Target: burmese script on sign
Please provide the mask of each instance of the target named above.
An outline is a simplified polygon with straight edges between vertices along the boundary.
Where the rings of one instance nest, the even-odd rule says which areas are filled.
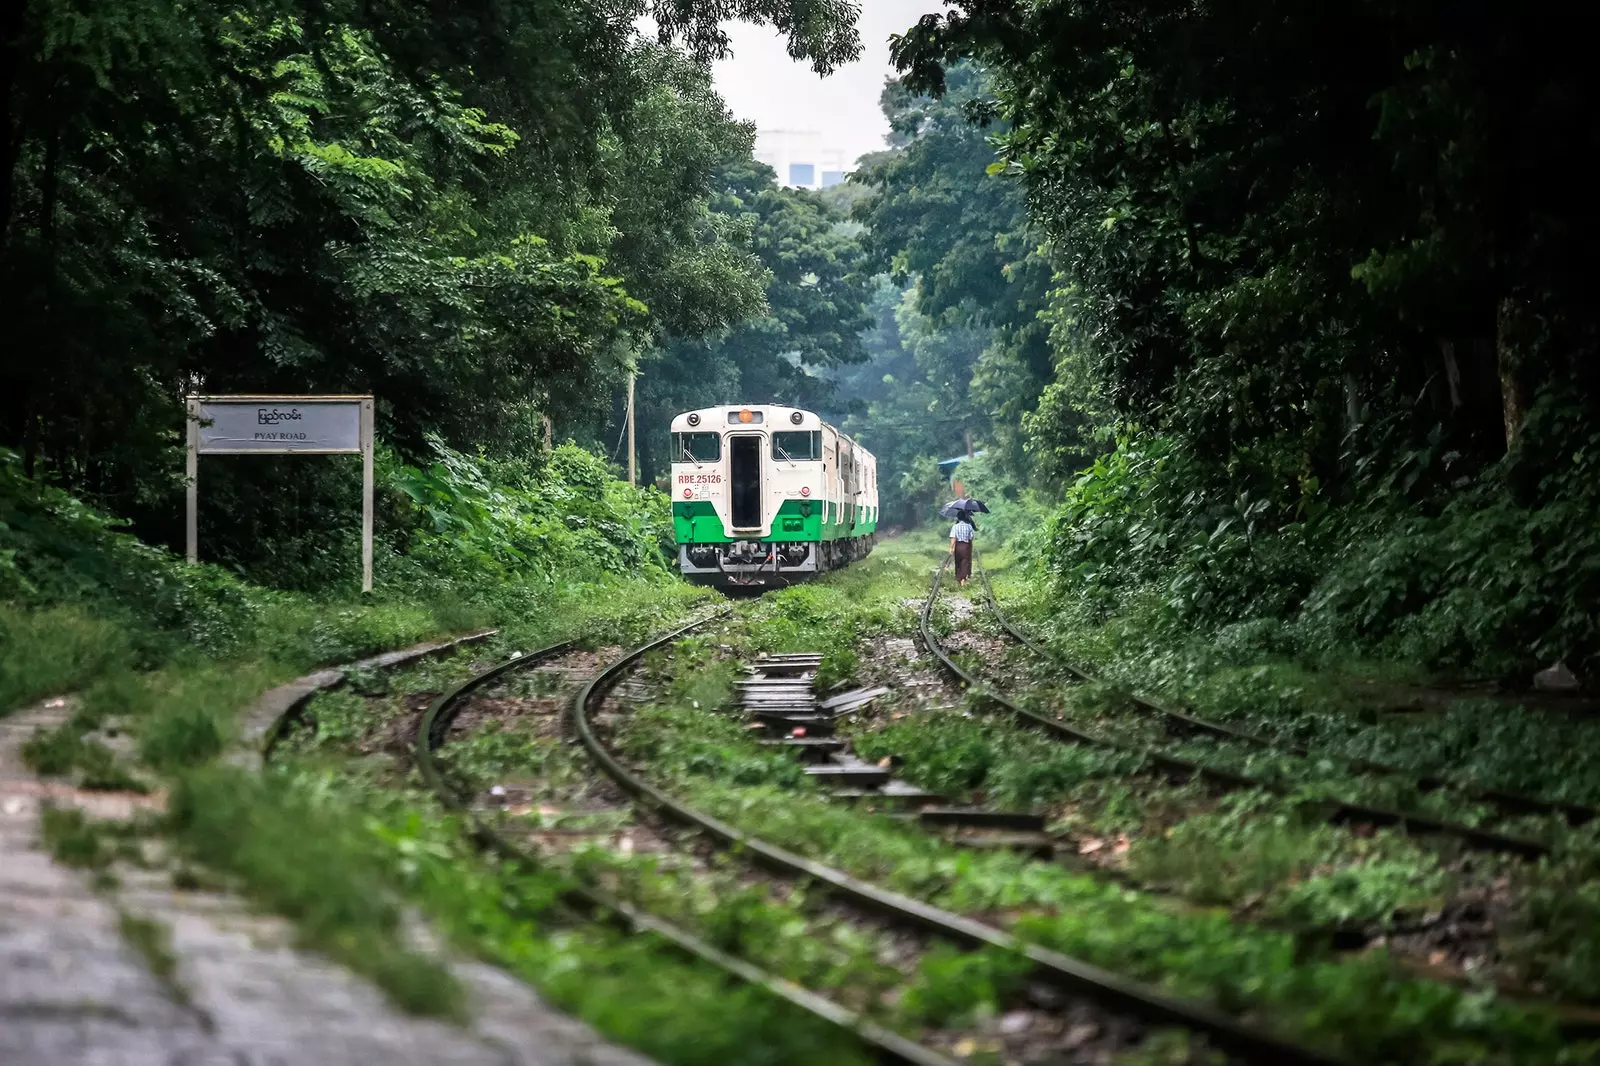
[[[202,454],[253,452],[360,452],[360,401],[300,403],[242,402],[204,402],[200,405],[199,450]]]

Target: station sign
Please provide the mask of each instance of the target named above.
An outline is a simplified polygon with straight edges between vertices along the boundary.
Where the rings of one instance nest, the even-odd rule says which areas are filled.
[[[199,433],[197,446],[200,454],[302,453],[317,454],[359,454],[362,450],[362,399],[300,399],[282,402],[220,397],[198,398]]]
[[[369,395],[338,395],[310,396],[260,395],[208,396],[188,396],[186,545],[188,561],[198,561],[198,516],[199,456],[204,455],[290,454],[319,455],[360,454],[363,460],[362,547],[363,591],[372,591],[374,467],[374,398]]]

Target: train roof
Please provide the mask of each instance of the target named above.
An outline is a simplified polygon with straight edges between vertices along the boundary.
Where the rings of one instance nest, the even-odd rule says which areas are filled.
[[[825,421],[814,412],[779,404],[727,404],[683,412],[672,418],[671,432],[711,431],[745,427],[753,429],[788,430],[814,430],[826,428],[834,430],[844,441],[871,456],[869,452],[841,430]],[[750,412],[751,420],[745,423],[740,417],[742,412]],[[698,421],[691,423],[690,416],[698,416]]]

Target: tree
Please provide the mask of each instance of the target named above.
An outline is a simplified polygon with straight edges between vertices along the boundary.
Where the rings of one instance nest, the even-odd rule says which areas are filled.
[[[1026,201],[1017,183],[990,173],[996,152],[989,139],[1002,130],[988,121],[995,105],[984,71],[969,63],[952,68],[941,98],[919,95],[900,82],[887,84],[881,102],[890,122],[892,150],[865,164],[854,178],[873,190],[855,209],[855,217],[866,225],[873,265],[914,288],[921,336],[946,328],[958,334],[950,349],[971,356],[966,367],[943,366],[934,371],[946,384],[961,376],[961,413],[970,419],[966,431],[992,440],[1015,471],[1025,467],[1020,424],[1052,372],[1047,328],[1038,320],[1052,273],[1028,218]]]
[[[645,364],[636,406],[646,431],[641,450],[646,471],[664,471],[669,458],[662,447],[670,417],[683,410],[730,402],[779,403],[810,409],[826,407],[834,386],[823,372],[865,359],[859,334],[869,323],[862,248],[842,217],[814,192],[778,188],[773,170],[745,156],[727,161],[718,174],[719,191],[711,204],[712,216],[725,233],[742,233],[765,276],[764,309],[719,334],[669,338]]]
[[[1172,427],[1215,463],[1254,443],[1285,451],[1284,466],[1336,479],[1348,430],[1392,414],[1410,419],[1413,440],[1438,423],[1456,447],[1483,462],[1504,449],[1503,412],[1517,412],[1539,386],[1575,387],[1594,397],[1595,319],[1570,268],[1596,233],[1596,213],[1574,179],[1588,145],[1595,76],[1576,53],[1581,29],[1565,8],[1463,10],[1438,4],[1295,7],[1265,0],[1228,7],[958,0],[946,16],[926,16],[895,48],[913,86],[935,93],[958,90],[953,74],[975,57],[993,69],[1007,131],[999,139],[1008,169],[1025,179],[1035,217],[1048,232],[1098,379],[1119,414]]]
[[[439,5],[268,0],[100,5],[25,0],[0,19],[0,107],[6,130],[0,203],[0,283],[6,286],[12,347],[26,355],[0,366],[0,443],[17,446],[28,468],[134,518],[153,540],[176,539],[183,395],[187,390],[372,391],[380,397],[380,433],[406,455],[422,454],[430,433],[459,448],[530,449],[545,413],[580,433],[593,427],[638,349],[665,339],[724,333],[760,310],[766,277],[738,227],[710,209],[713,170],[726,158],[748,156],[750,138],[713,93],[706,61],[724,48],[723,19],[770,21],[790,36],[790,49],[824,71],[856,54],[852,7],[834,0],[639,0],[604,6],[537,0]],[[264,464],[229,469],[243,496],[277,507],[274,485],[317,494],[319,480]],[[661,43],[639,39],[635,21],[653,13]]]

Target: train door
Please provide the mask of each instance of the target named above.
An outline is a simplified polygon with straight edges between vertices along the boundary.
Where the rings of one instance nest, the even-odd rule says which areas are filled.
[[[741,434],[730,438],[729,459],[731,518],[733,528],[739,530],[758,529],[762,526],[761,457],[761,437]]]

